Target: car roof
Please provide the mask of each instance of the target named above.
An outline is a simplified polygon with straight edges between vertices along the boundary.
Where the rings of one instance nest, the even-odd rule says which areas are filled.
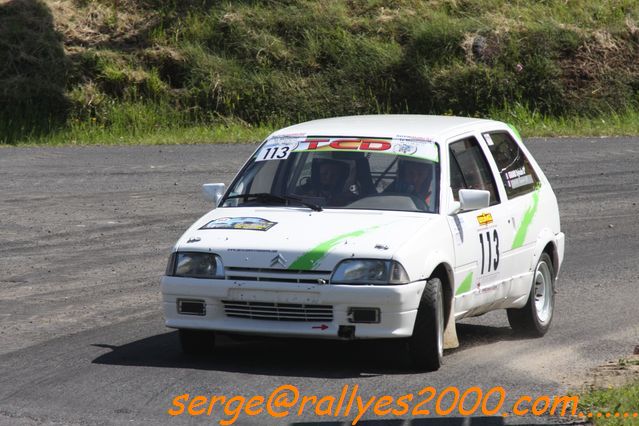
[[[429,115],[407,115],[371,115],[349,116],[315,120],[302,123],[287,127],[274,132],[271,136],[293,134],[303,134],[307,136],[318,136],[381,137],[410,136],[421,137],[441,141],[450,136],[479,127],[493,126],[503,128],[505,124],[497,121],[475,118]]]

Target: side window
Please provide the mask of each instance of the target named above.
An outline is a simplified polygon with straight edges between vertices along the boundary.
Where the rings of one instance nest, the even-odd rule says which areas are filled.
[[[508,133],[500,132],[496,133],[487,133],[483,135],[487,143],[496,163],[508,197],[511,198],[533,191],[540,182],[529,161],[519,146],[511,137]]]
[[[488,163],[477,141],[474,137],[470,137],[449,144],[450,154],[450,159],[451,185],[455,201],[459,200],[458,190],[463,189],[480,189],[490,191],[490,195],[491,205],[498,204],[499,200],[494,179]]]
[[[271,192],[271,187],[276,173],[278,169],[278,161],[265,161],[263,162],[254,162],[248,166],[241,179],[235,186],[233,194]]]

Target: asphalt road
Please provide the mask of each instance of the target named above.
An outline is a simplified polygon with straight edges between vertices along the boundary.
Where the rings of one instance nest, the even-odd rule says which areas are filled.
[[[0,424],[214,424],[228,416],[217,411],[201,418],[168,417],[172,398],[183,393],[226,396],[267,394],[282,383],[296,385],[302,394],[338,395],[344,385],[358,385],[361,396],[402,395],[430,386],[437,388],[479,386],[486,390],[498,384],[508,390],[508,403],[521,395],[551,395],[577,389],[589,378],[589,368],[628,355],[639,342],[639,221],[636,216],[639,199],[639,140],[630,138],[528,140],[527,145],[543,167],[558,196],[567,241],[565,262],[558,284],[555,319],[550,333],[541,339],[519,339],[512,335],[503,311],[464,321],[458,327],[462,347],[446,354],[444,367],[438,372],[421,374],[396,368],[401,358],[382,343],[257,340],[222,342],[216,359],[192,360],[180,354],[176,333],[164,327],[160,311],[159,278],[163,272],[169,249],[186,227],[210,207],[200,196],[200,183],[228,182],[255,146],[245,145],[48,148],[0,148]],[[241,419],[235,424],[278,424],[267,415]],[[287,419],[292,422],[320,422],[328,419],[310,414]],[[557,420],[507,417],[506,423],[553,421]],[[444,424],[428,417],[421,424]],[[501,417],[483,423],[501,424]],[[457,419],[455,424],[469,424],[469,420]]]

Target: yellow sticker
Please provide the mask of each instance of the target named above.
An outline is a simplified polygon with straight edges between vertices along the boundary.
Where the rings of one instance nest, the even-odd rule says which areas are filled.
[[[489,213],[482,213],[481,215],[477,216],[477,218],[479,225],[487,225],[492,223],[493,221],[492,215]]]

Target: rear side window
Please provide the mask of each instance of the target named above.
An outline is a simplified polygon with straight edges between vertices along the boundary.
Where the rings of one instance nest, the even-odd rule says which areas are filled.
[[[539,179],[526,156],[519,146],[508,133],[502,132],[486,133],[483,135],[496,163],[508,197],[511,198],[533,191],[539,184]]]
[[[494,179],[488,163],[477,140],[473,137],[469,137],[450,144],[450,175],[451,186],[455,200],[458,201],[459,197],[458,193],[460,189],[478,189],[490,191],[490,205],[498,204],[499,200]]]

